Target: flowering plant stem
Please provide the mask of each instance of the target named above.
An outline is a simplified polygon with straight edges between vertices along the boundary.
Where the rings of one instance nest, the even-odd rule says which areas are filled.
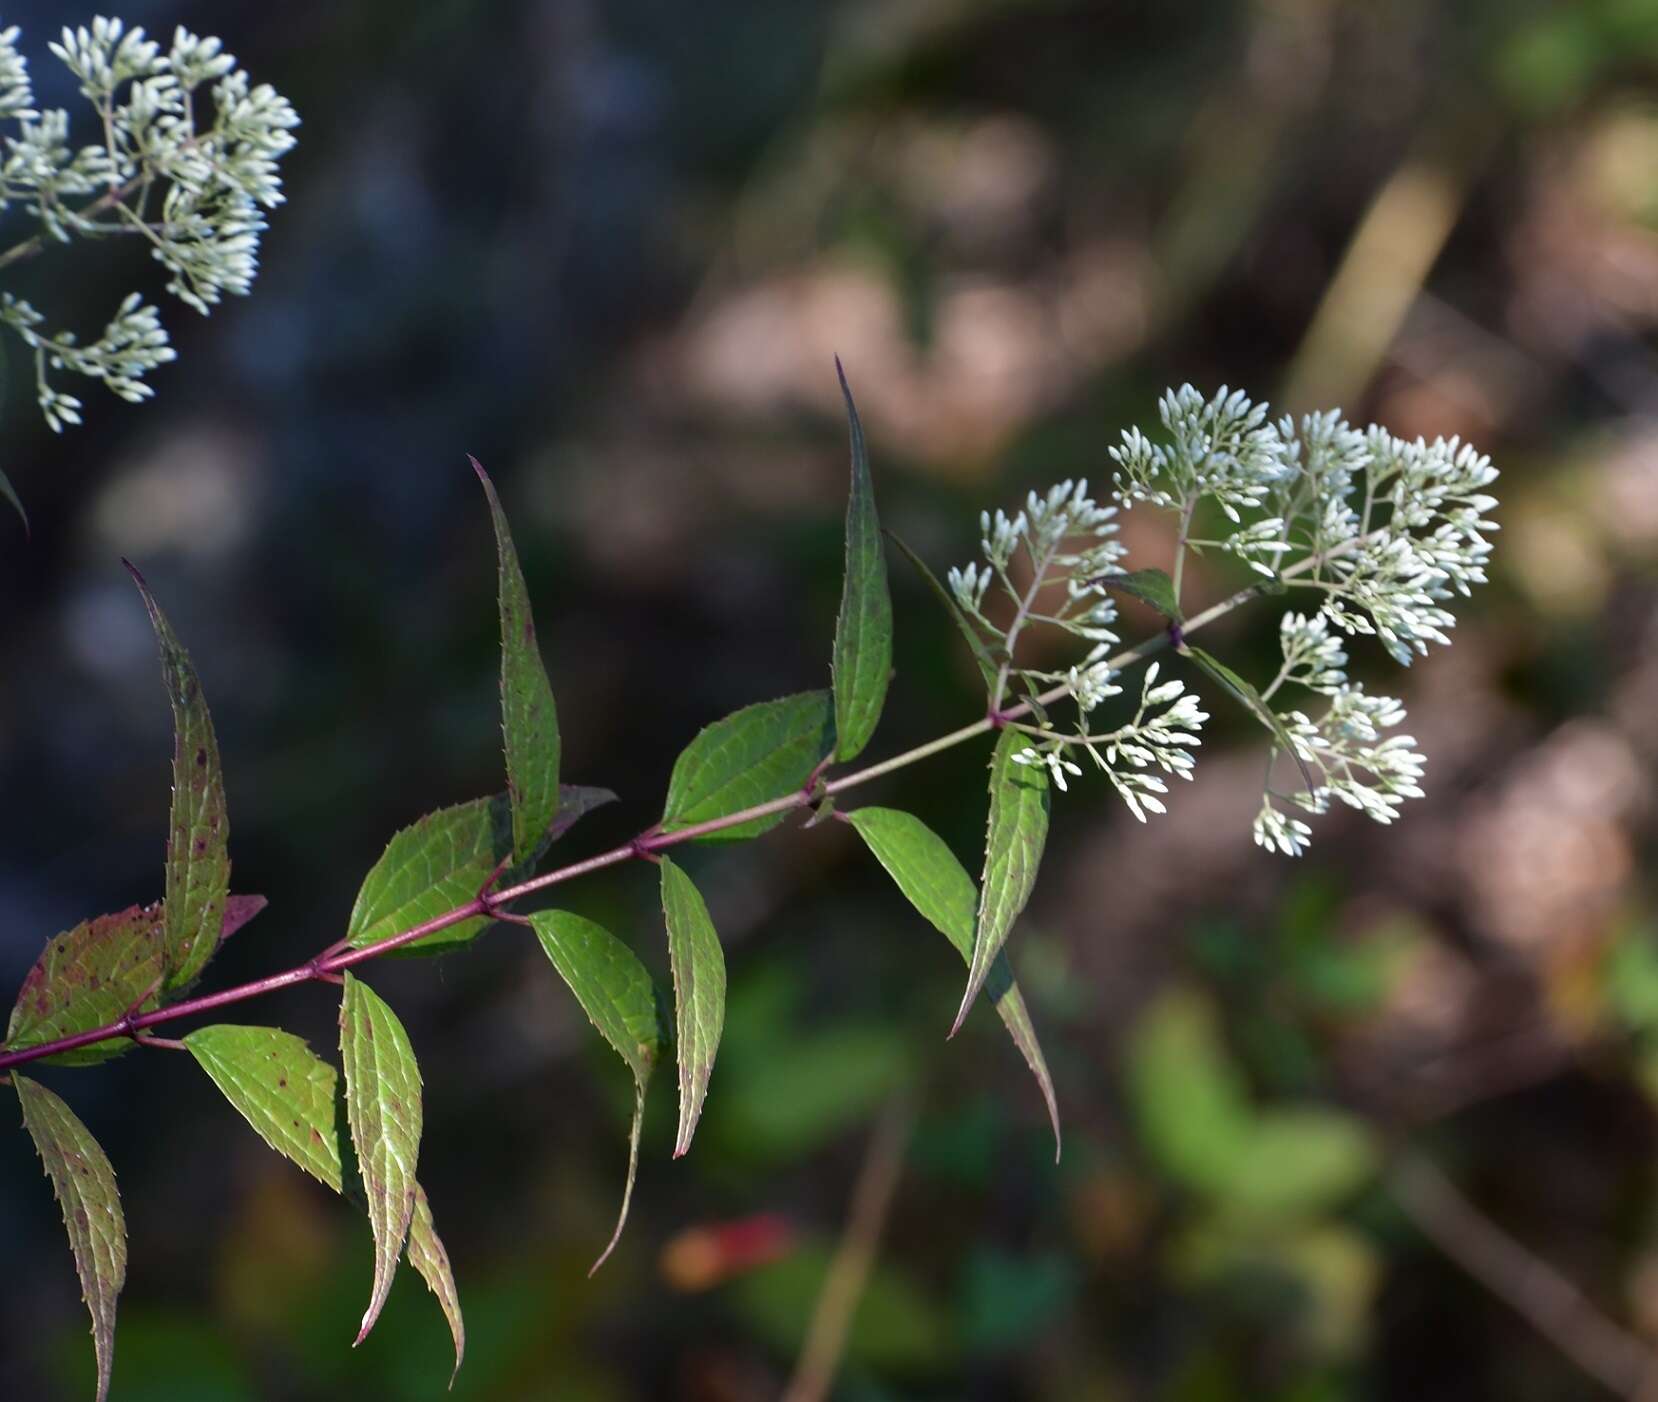
[[[479,917],[511,918],[505,907],[516,899],[634,858],[653,859],[657,853],[680,844],[768,816],[804,808],[999,729],[1069,694],[1069,685],[1062,682],[1031,700],[1003,709],[994,705],[986,716],[900,754],[826,782],[816,781],[789,793],[717,818],[664,832],[654,828],[623,844],[500,890],[485,889],[468,902],[385,939],[354,949],[336,944],[304,963],[233,987],[144,1012],[135,1010],[110,1023],[29,1047],[0,1053],[0,1071],[106,1040],[128,1037],[142,1045],[157,1044],[138,1035],[150,1027],[248,1000],[300,983],[336,981],[342,972],[462,922]],[[1264,584],[1245,587],[1187,620],[1180,628],[1182,637],[1223,617],[1263,592]],[[1123,670],[1169,646],[1175,639],[1170,631],[1151,636],[1108,659],[1112,670]],[[1323,561],[1362,545],[1363,537],[1289,567],[1283,577],[1316,569]]]

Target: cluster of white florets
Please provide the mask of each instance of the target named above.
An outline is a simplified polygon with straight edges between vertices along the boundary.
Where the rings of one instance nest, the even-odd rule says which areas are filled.
[[[247,294],[256,274],[266,211],[283,201],[277,163],[292,147],[298,118],[289,102],[267,85],[254,86],[217,39],[177,30],[169,50],[119,20],[99,17],[89,26],[65,29],[50,51],[70,70],[99,119],[101,140],[76,148],[70,142],[70,117],[64,109],[37,110],[16,26],[0,31],[0,122],[13,124],[0,156],[0,212],[24,211],[38,233],[60,242],[125,234],[142,237],[171,276],[166,290],[204,315],[225,296]],[[42,312],[18,297],[0,296],[0,321],[20,337],[34,356],[38,404],[54,431],[81,421],[81,400],[51,385],[50,374],[59,370],[99,380],[124,400],[139,401],[153,393],[144,376],[176,357],[155,309],[135,293],[128,297],[98,339],[82,345],[71,332],[47,332]]]

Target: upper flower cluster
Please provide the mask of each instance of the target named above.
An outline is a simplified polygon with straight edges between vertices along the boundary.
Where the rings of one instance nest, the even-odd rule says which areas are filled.
[[[990,704],[997,711],[1010,687],[1031,705],[1030,743],[1020,761],[1044,765],[1060,788],[1081,771],[1072,751],[1086,749],[1138,818],[1161,809],[1162,782],[1151,768],[1189,778],[1205,714],[1180,680],[1155,685],[1155,665],[1147,671],[1136,712],[1115,730],[1091,732],[1088,714],[1123,691],[1117,676],[1158,641],[1115,655],[1118,591],[1137,595],[1179,622],[1181,569],[1188,553],[1225,552],[1260,576],[1260,594],[1310,593],[1307,611],[1288,611],[1281,620],[1282,667],[1261,690],[1171,631],[1171,640],[1256,716],[1270,734],[1273,757],[1293,759],[1299,783],[1281,792],[1270,763],[1255,840],[1292,856],[1304,851],[1311,829],[1280,805],[1319,814],[1337,800],[1380,822],[1391,822],[1405,798],[1420,796],[1423,760],[1410,736],[1394,733],[1406,714],[1397,699],[1370,694],[1348,677],[1344,636],[1374,636],[1402,666],[1450,637],[1453,600],[1485,580],[1496,470],[1485,455],[1459,440],[1405,441],[1376,426],[1356,429],[1335,412],[1272,420],[1266,406],[1225,388],[1207,399],[1188,384],[1160,398],[1161,441],[1131,427],[1114,448],[1113,502],[1101,506],[1072,481],[1028,498],[1023,511],[983,515],[982,561],[949,572],[950,592],[999,668]],[[1170,510],[1179,522],[1173,569],[1125,572],[1117,513],[1136,504]],[[1016,666],[1014,643],[1029,623],[1055,624],[1089,644],[1082,657],[1060,668]],[[1317,718],[1281,699],[1286,688],[1325,702]],[[1057,726],[1049,709],[1061,699],[1076,703],[1074,726]],[[1006,601],[992,609],[985,601],[993,583]]]
[[[71,71],[99,119],[102,140],[78,147],[71,145],[69,113],[63,109],[37,110],[16,27],[0,30],[0,121],[14,124],[0,155],[0,213],[24,207],[40,233],[0,256],[0,266],[39,249],[42,238],[60,241],[121,235],[140,236],[169,274],[168,291],[204,315],[227,294],[242,295],[251,290],[266,211],[283,201],[277,163],[294,146],[298,118],[289,102],[268,85],[255,86],[217,40],[178,29],[168,49],[117,19],[99,17],[89,26],[65,29],[50,51]],[[0,296],[0,317],[34,353],[38,402],[53,430],[80,422],[81,400],[50,385],[49,372],[59,369],[102,381],[121,398],[136,402],[152,394],[144,375],[175,357],[155,310],[134,293],[97,339],[82,346],[72,332],[47,332],[41,311],[10,295]]]

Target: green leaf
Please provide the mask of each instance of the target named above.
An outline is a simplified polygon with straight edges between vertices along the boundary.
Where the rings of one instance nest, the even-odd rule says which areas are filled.
[[[1094,582],[1108,588],[1128,595],[1151,607],[1164,617],[1174,622],[1181,622],[1182,616],[1170,576],[1161,569],[1148,568],[1120,574],[1108,574],[1097,577]]]
[[[723,817],[801,789],[820,760],[832,752],[834,741],[833,705],[828,691],[817,690],[751,705],[703,729],[678,758],[671,777],[661,828],[671,831]],[[703,840],[730,841],[754,837],[784,820],[785,812],[757,818],[707,835]]]
[[[851,760],[864,749],[878,722],[890,679],[892,643],[892,615],[885,560],[863,429],[838,356],[836,366],[848,414],[851,438],[851,484],[846,517],[845,575],[834,645],[833,675],[838,759]]]
[[[375,1323],[388,1294],[414,1211],[416,1166],[422,1127],[421,1077],[407,1034],[393,1012],[366,984],[346,971],[340,1017],[342,1058],[349,1125],[368,1201],[368,1213],[375,1244],[374,1279],[370,1302],[355,1342],[360,1343]]]
[[[848,815],[850,822],[914,908],[949,940],[970,967],[972,958],[978,894],[974,881],[945,842],[922,821],[905,811],[867,806]],[[1047,1108],[1055,1137],[1057,1159],[1062,1141],[1056,1092],[1027,1008],[1003,950],[994,961],[984,988],[1037,1082]]]
[[[228,816],[217,741],[200,682],[190,658],[135,566],[123,561],[138,586],[160,645],[163,675],[173,711],[175,733],[174,778],[166,870],[164,943],[167,966],[165,987],[168,991],[188,985],[199,975],[218,945],[230,874]]]
[[[1012,728],[1002,729],[991,761],[990,798],[986,852],[976,930],[967,988],[950,1035],[956,1034],[1033,889],[1047,834],[1050,800],[1046,769],[1042,766],[1016,764],[1012,757],[1030,744],[1028,738]]]
[[[1309,793],[1316,793],[1316,785],[1311,771],[1301,756],[1288,730],[1279,716],[1251,683],[1203,649],[1185,643],[1181,650],[1244,705],[1275,738],[1276,742],[1296,763]]]
[[[395,834],[364,880],[349,919],[346,937],[350,947],[359,948],[387,939],[472,900],[512,849],[511,814],[505,798],[477,799],[430,813]],[[426,952],[468,943],[492,922],[482,915],[429,935],[406,948]]]
[[[726,975],[723,952],[702,897],[692,882],[668,857],[660,858],[662,900],[674,984],[679,1072],[679,1116],[674,1158],[687,1153],[702,1109],[723,1026],[725,1005]]]
[[[95,918],[53,937],[23,982],[8,1025],[6,1047],[19,1051],[111,1023],[150,1001],[160,988],[164,972],[161,906],[149,905]],[[129,1039],[110,1039],[45,1059],[61,1064],[88,1065],[119,1055],[131,1046]]]
[[[1244,1086],[1222,1040],[1212,1004],[1200,995],[1184,988],[1161,993],[1141,1014],[1131,1033],[1127,1057],[1127,1089],[1145,1147],[1165,1172],[1190,1189],[1209,1195],[1220,1192],[1247,1144],[1253,1124],[1253,1112]]]
[[[438,1301],[450,1329],[455,1352],[455,1361],[450,1380],[451,1388],[460,1368],[465,1354],[465,1328],[454,1275],[446,1249],[437,1233],[425,1191],[417,1181],[414,1191],[414,1209],[410,1224],[406,1252],[409,1263],[416,1269]]]
[[[364,880],[348,922],[347,939],[350,947],[359,948],[387,939],[468,902],[512,853],[511,813],[507,798],[498,795],[435,811],[396,833]],[[447,952],[474,940],[491,922],[482,915],[432,933],[399,951],[426,954]],[[559,837],[582,815],[616,796],[606,789],[565,786],[559,815],[548,831],[551,838]]]
[[[12,507],[21,519],[25,532],[26,539],[30,534],[30,523],[22,502],[4,471],[0,469],[0,494]]]
[[[1228,1212],[1255,1220],[1314,1216],[1340,1204],[1375,1174],[1379,1161],[1378,1147],[1368,1127],[1356,1117],[1339,1111],[1311,1106],[1277,1110],[1260,1115],[1241,1149],[1218,1184],[1217,1196]]]
[[[491,479],[474,457],[471,461],[487,495],[497,540],[499,563],[498,577],[502,648],[501,692],[505,758],[512,813],[513,851],[519,862],[532,862],[544,848],[544,839],[559,809],[560,738],[554,698],[539,649],[528,593],[508,527]]]
[[[612,1237],[588,1273],[595,1273],[613,1251],[625,1225],[635,1179],[646,1088],[660,1052],[660,1039],[654,989],[648,972],[629,947],[599,924],[569,912],[553,910],[532,913],[530,919],[545,952],[592,1022],[633,1073],[635,1102],[630,1134],[629,1159],[621,1209]]]
[[[184,1045],[233,1106],[268,1145],[337,1193],[343,1191],[335,1112],[336,1068],[315,1055],[301,1037],[271,1027],[215,1024],[192,1032],[183,1039]]]
[[[974,625],[961,609],[953,596],[920,556],[899,537],[889,530],[884,533],[921,576],[955,622],[969,646],[988,689],[994,688],[999,670],[997,661]]]
[[[116,1322],[117,1300],[125,1279],[127,1254],[125,1224],[112,1165],[89,1131],[57,1095],[15,1071],[11,1076],[21,1102],[24,1123],[41,1158],[63,1214],[85,1301],[90,1313],[97,1366],[97,1400],[103,1402],[109,1391]]]

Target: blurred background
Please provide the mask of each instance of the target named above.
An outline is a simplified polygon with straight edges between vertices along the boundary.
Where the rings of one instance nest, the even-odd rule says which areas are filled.
[[[774,1399],[792,1375],[858,1185],[881,1242],[831,1382],[796,1399],[1567,1399],[1640,1394],[1658,1379],[1658,921],[1651,867],[1658,690],[1658,2],[960,0],[253,4],[128,0],[129,22],[214,32],[304,117],[253,295],[204,321],[169,299],[139,248],[51,250],[6,284],[88,331],[135,285],[158,298],[181,355],[138,409],[87,388],[87,427],[53,438],[9,341],[3,465],[32,510],[32,541],[0,512],[0,978],[15,987],[49,934],[160,892],[172,741],[149,628],[117,558],[139,562],[196,658],[220,728],[238,888],[272,901],[209,973],[211,987],[295,963],[339,936],[359,881],[393,831],[429,809],[498,789],[493,542],[466,452],[493,470],[514,523],[562,713],[566,776],[622,795],[563,841],[576,857],[652,823],[675,755],[698,727],[748,702],[824,684],[838,593],[847,448],[831,356],[844,357],[870,435],[883,518],[940,571],[975,554],[978,511],[1067,476],[1109,477],[1106,450],[1167,383],[1230,384],[1292,411],[1334,405],[1406,435],[1464,434],[1503,468],[1495,574],[1445,649],[1403,676],[1361,647],[1360,675],[1407,698],[1430,789],[1390,831],[1333,814],[1299,863],[1251,847],[1263,734],[1219,697],[1198,777],[1146,828],[1092,783],[1059,797],[1048,861],[1012,950],[1052,1063],[1067,1130],[1057,1169],[1040,1102],[992,1018],[944,1045],[962,968],[839,824],[687,856],[729,949],[730,1020],[695,1152],[672,1163],[671,1074],[654,1087],[633,1217],[616,1257],[589,1283],[620,1193],[630,1087],[534,945],[502,926],[461,959],[387,962],[375,976],[423,1053],[427,1112],[421,1174],[456,1266],[471,1339],[455,1399]],[[443,1397],[450,1349],[436,1305],[406,1270],[373,1337],[351,1350],[371,1264],[363,1220],[264,1148],[187,1058],[138,1053],[95,1072],[49,1072],[116,1161],[132,1239],[113,1390],[121,1402]],[[0,1396],[88,1398],[92,1350],[58,1214],[24,1134],[0,1135]],[[976,674],[923,585],[894,562],[897,675],[874,757],[977,715]],[[984,756],[962,749],[867,794],[917,810],[978,870]],[[654,882],[622,868],[567,893],[665,969]],[[11,3],[44,103],[79,103],[44,45],[77,6]],[[1259,673],[1276,644],[1272,607],[1240,612],[1210,636],[1235,666]],[[333,1046],[334,1002],[312,988],[246,1010]],[[1167,564],[1167,524],[1140,511],[1127,527],[1139,564]],[[1187,575],[1190,596],[1219,597],[1233,581],[1220,566]]]

